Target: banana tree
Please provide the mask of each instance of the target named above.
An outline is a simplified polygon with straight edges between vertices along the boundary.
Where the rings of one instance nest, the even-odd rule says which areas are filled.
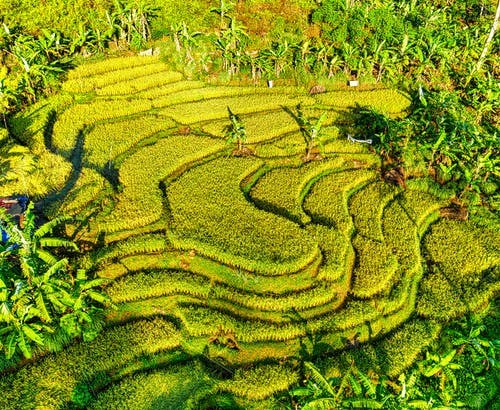
[[[323,124],[328,116],[326,111],[321,114],[319,118],[315,119],[306,117],[301,108],[299,103],[296,108],[297,114],[293,113],[290,109],[286,111],[291,114],[299,126],[306,144],[306,152],[304,157],[304,161],[308,161],[311,160],[311,155],[314,149],[318,147],[318,145],[321,151],[322,149]]]
[[[69,257],[78,250],[76,244],[63,238],[49,236],[57,225],[68,221],[69,217],[59,217],[38,227],[35,222],[32,202],[25,211],[25,222],[22,228],[13,221],[3,208],[0,209],[0,228],[4,234],[0,247],[0,346],[9,360],[19,353],[28,358],[32,357],[34,346],[44,349],[60,347],[61,343],[73,337],[82,335],[86,340],[94,336],[97,328],[93,320],[101,310],[102,305],[108,304],[109,300],[98,288],[104,284],[102,280],[87,280],[86,276],[78,272],[76,279],[72,276],[72,269],[69,263]],[[56,252],[48,251],[53,248]]]
[[[220,16],[220,20],[219,27],[221,31],[225,29],[226,28],[225,21],[228,12],[232,10],[234,8],[234,4],[230,1],[222,0],[220,0],[219,7],[213,7],[209,10],[219,15]]]
[[[304,366],[306,371],[307,377],[305,386],[293,388],[289,393],[293,402],[304,410],[313,410],[343,408],[359,408],[382,409],[387,403],[395,397],[387,391],[381,383],[377,385],[365,374],[353,367],[346,372],[341,378],[326,378],[314,364],[305,361]]]
[[[241,153],[243,145],[246,142],[247,138],[246,130],[245,126],[241,120],[240,115],[233,113],[229,107],[227,107],[230,124],[224,128],[224,133],[226,137],[226,141],[231,144],[236,143],[237,145],[237,151]]]

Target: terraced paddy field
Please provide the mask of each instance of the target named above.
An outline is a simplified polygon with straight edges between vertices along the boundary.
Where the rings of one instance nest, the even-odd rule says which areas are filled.
[[[492,218],[487,225],[441,218],[440,209],[449,205],[450,197],[420,180],[408,180],[406,189],[383,182],[378,158],[364,145],[349,142],[341,128],[348,120],[348,108],[367,103],[392,115],[403,115],[410,102],[406,96],[394,90],[331,90],[315,97],[298,87],[209,86],[168,71],[157,58],[129,57],[85,65],[71,72],[61,94],[37,105],[13,121],[16,132],[43,160],[42,177],[49,181],[43,202],[48,212],[80,215],[86,222],[75,238],[88,250],[82,256],[86,268],[109,280],[106,290],[118,308],[107,313],[106,328],[93,342],[75,343],[56,354],[40,355],[39,359],[3,373],[0,382],[0,408],[181,409],[217,408],[224,398],[227,408],[280,408],[274,396],[300,381],[301,360],[314,360],[327,376],[339,376],[354,360],[359,368],[398,377],[439,334],[442,324],[487,304],[500,290],[500,224]],[[327,112],[323,159],[304,162],[305,142],[291,113],[298,104],[310,119]],[[237,156],[225,141],[223,129],[228,123],[228,107],[242,118],[253,155]]]

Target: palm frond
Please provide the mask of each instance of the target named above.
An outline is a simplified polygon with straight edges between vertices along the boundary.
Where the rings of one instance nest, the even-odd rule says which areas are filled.
[[[343,405],[347,404],[349,409],[350,408],[354,408],[375,409],[381,409],[383,408],[383,404],[374,399],[370,399],[366,398],[368,399],[347,399],[342,401]]]

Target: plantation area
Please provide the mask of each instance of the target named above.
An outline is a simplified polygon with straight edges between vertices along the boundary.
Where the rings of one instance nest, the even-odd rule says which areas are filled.
[[[500,81],[500,0],[195,0],[188,2],[149,0],[0,0],[0,409],[91,409],[296,410],[369,408],[374,409],[500,409]]]
[[[397,119],[411,103],[404,93],[378,85],[349,89],[341,85],[322,94],[309,94],[304,87],[285,85],[269,88],[261,86],[214,85],[186,79],[153,57],[120,57],[83,65],[69,72],[61,93],[36,104],[11,119],[14,132],[39,159],[38,171],[24,174],[23,186],[40,197],[49,218],[62,214],[78,217],[78,224],[66,225],[66,233],[83,248],[81,267],[108,281],[103,289],[116,307],[105,310],[105,327],[94,340],[72,342],[56,353],[35,352],[35,360],[13,367],[7,359],[2,362],[0,408],[34,408],[144,409],[161,408],[280,408],[278,394],[298,384],[303,377],[302,360],[315,362],[327,377],[341,377],[355,363],[362,373],[377,372],[397,379],[439,335],[444,323],[485,307],[499,293],[500,223],[490,212],[465,221],[445,216],[454,195],[426,178],[410,178],[402,186],[385,182],[380,175],[381,159],[370,150],[369,144],[349,141],[344,126],[350,122],[350,106],[368,105]],[[246,131],[245,151],[226,143],[228,108],[237,114]],[[321,147],[316,145],[307,161],[304,125],[296,111],[311,121],[323,116]],[[0,185],[0,196],[19,193],[18,180]],[[477,391],[492,398],[491,384]]]

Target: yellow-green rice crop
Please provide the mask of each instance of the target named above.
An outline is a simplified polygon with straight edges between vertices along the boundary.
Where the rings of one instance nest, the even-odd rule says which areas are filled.
[[[177,72],[165,71],[164,69],[157,72],[153,69],[151,75],[148,70],[144,75],[139,77],[127,76],[122,80],[118,82],[110,84],[96,90],[96,94],[102,96],[106,96],[127,95],[158,88],[166,85],[180,81],[183,75]]]
[[[68,73],[68,79],[70,80],[94,76],[106,75],[106,73],[117,70],[125,70],[134,67],[158,63],[159,59],[156,57],[129,56],[123,57],[108,58],[102,61],[87,64],[83,64]]]
[[[352,218],[357,234],[369,237],[375,240],[382,241],[383,237],[381,223],[382,216],[384,208],[391,199],[398,193],[398,189],[394,185],[390,185],[381,181],[377,181],[367,185],[353,195],[350,200],[349,207],[349,211]]]
[[[151,109],[151,102],[147,100],[100,100],[89,103],[74,105],[65,111],[58,117],[53,129],[53,146],[67,155],[75,146],[77,139],[79,133],[83,132],[88,126],[95,125],[98,121],[108,120],[140,113]]]
[[[221,158],[191,169],[168,187],[167,194],[171,212],[171,222],[169,228],[169,237],[176,247],[184,249],[195,249],[201,253],[228,264],[252,271],[273,274],[283,274],[298,271],[314,260],[318,253],[317,245],[308,233],[286,219],[264,211],[257,210],[247,202],[240,188],[240,182],[262,164],[256,159],[230,158]]]
[[[99,221],[99,230],[107,232],[114,232],[150,224],[160,219],[163,212],[163,199],[159,184],[161,180],[166,178],[177,170],[186,165],[221,150],[224,146],[224,142],[206,137],[191,135],[184,136],[180,135],[174,135],[158,141],[153,145],[144,147],[129,157],[124,162],[120,168],[119,178],[124,190],[117,196],[117,203],[111,214]]]
[[[119,121],[101,123],[94,126],[85,136],[84,148],[85,152],[84,158],[87,163],[102,168],[111,161],[125,152],[140,141],[149,137],[160,131],[173,127],[174,123],[168,119],[152,115],[145,115],[138,117],[130,118]]]
[[[351,170],[332,173],[325,176],[315,183],[304,201],[304,210],[310,215],[314,221],[332,226],[347,235],[352,228],[353,224],[349,214],[348,201],[351,190],[361,187],[368,181],[374,178],[377,175],[373,169],[360,168]]]
[[[333,91],[326,93],[316,95],[315,97],[319,103],[339,109],[344,109],[353,108],[357,105],[366,106],[371,106],[379,111],[390,114],[399,114],[409,108],[411,101],[409,97],[399,91],[390,89],[375,89],[377,90],[341,91]]]
[[[252,188],[250,192],[250,198],[260,207],[269,211],[280,214],[302,224],[309,222],[309,218],[304,212],[302,208],[302,200],[305,195],[305,188],[313,180],[320,177],[324,173],[330,172],[335,168],[341,168],[346,162],[343,158],[338,157],[327,161],[315,161],[304,164],[298,167],[281,167],[272,169],[263,175]]]
[[[93,341],[86,343],[77,343],[54,355],[49,355],[28,366],[23,367],[17,372],[2,376],[0,380],[0,408],[5,409],[25,409],[37,407],[52,408],[59,408],[62,403],[70,402],[72,394],[79,383],[83,381],[91,383],[95,380],[97,386],[104,381],[111,379],[112,375],[141,357],[176,348],[180,345],[180,335],[176,328],[168,321],[158,318],[151,321],[144,320],[109,329]]]
[[[151,64],[141,65],[117,70],[113,70],[97,76],[92,76],[78,77],[75,73],[63,84],[63,88],[65,91],[77,93],[87,93],[95,91],[100,88],[110,86],[122,82],[126,82],[141,81],[142,77],[157,73],[162,72],[169,78],[173,80],[177,80],[181,78],[180,74],[170,72],[165,64],[160,62],[156,62]]]
[[[161,109],[161,113],[172,118],[178,122],[184,124],[191,124],[224,118],[227,116],[227,107],[230,107],[233,112],[240,114],[247,114],[267,111],[272,110],[280,110],[282,106],[295,106],[300,103],[307,104],[313,104],[312,98],[308,96],[294,96],[283,93],[259,92],[254,94],[222,98],[213,98],[206,101],[199,101],[179,104]]]
[[[174,409],[196,409],[199,401],[204,397],[213,393],[215,381],[210,376],[204,367],[198,362],[192,361],[184,364],[170,365],[165,368],[142,373],[138,372],[121,380],[107,389],[98,393],[96,399],[88,408],[94,410],[114,410],[118,408],[123,409],[146,410],[155,408]]]

